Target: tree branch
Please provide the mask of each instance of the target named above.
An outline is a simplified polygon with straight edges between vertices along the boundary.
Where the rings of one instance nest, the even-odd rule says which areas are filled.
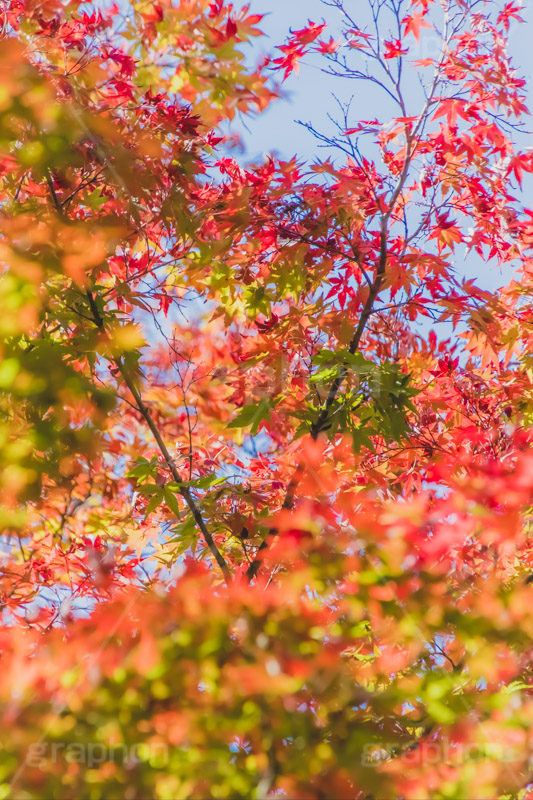
[[[179,491],[186,503],[214,558],[221,570],[227,583],[231,583],[232,577],[228,565],[219,550],[203,518],[189,487],[185,486],[165,443],[152,417],[150,410],[145,404],[140,393],[121,358],[114,358],[114,362],[135,401],[136,406],[139,412],[143,417],[156,442],[174,481],[179,485]],[[104,331],[104,323],[92,293],[87,291],[87,296],[94,322],[100,330]]]

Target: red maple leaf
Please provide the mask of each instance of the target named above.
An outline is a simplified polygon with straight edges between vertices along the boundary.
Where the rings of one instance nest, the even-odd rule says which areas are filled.
[[[424,11],[410,15],[408,15],[402,19],[402,22],[405,26],[405,33],[406,37],[410,32],[412,32],[418,44],[420,37],[420,27],[429,28],[434,27],[424,19],[425,13]]]
[[[387,59],[395,59],[400,57],[408,53],[408,48],[403,48],[402,43],[400,39],[396,39],[392,40],[385,40],[385,49],[384,58]]]
[[[320,40],[318,43],[317,51],[324,54],[329,54],[333,53],[338,49],[339,44],[332,36],[328,42]]]

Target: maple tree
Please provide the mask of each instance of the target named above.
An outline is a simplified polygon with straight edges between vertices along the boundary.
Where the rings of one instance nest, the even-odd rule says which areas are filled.
[[[531,323],[533,212],[524,206],[522,184],[533,171],[533,151],[521,146],[525,83],[513,68],[507,45],[510,26],[520,22],[520,4],[457,0],[374,0],[358,5],[328,0],[343,20],[340,29],[309,21],[256,68],[244,47],[260,34],[261,14],[217,0],[166,0],[105,6],[55,0],[6,0],[1,9],[0,122],[1,221],[0,426],[2,709],[1,797],[116,797],[481,798],[529,796],[530,726],[533,711],[530,511],[533,499]],[[273,159],[245,166],[233,157],[236,116],[263,112],[304,57],[319,58],[325,72],[381,93],[383,116],[363,121],[344,105],[333,134],[308,125],[330,156],[311,164]],[[462,273],[467,261],[510,277],[498,292]],[[424,35],[437,45],[431,58],[417,58]]]

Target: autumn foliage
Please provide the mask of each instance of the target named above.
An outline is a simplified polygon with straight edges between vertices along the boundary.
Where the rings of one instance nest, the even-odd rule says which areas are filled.
[[[529,126],[522,79],[513,66],[507,37],[522,20],[518,3],[453,0],[333,0],[340,28],[306,20],[256,66],[252,42],[259,36],[262,16],[246,6],[201,0],[93,4],[52,0],[5,0],[0,13],[0,299],[1,705],[0,798],[334,798],[362,799],[528,798],[532,719],[533,553],[529,530],[533,497],[532,212],[523,201],[533,165],[522,131]],[[333,132],[316,119],[308,128],[327,149],[313,163],[271,158],[254,165],[238,154],[236,119],[261,113],[284,92],[284,82],[309,57],[329,73],[383,97],[370,112],[343,106]]]

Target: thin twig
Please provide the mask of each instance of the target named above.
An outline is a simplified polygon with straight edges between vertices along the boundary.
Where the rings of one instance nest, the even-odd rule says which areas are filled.
[[[232,577],[226,561],[220,552],[203,518],[189,487],[185,486],[165,443],[154,421],[150,411],[143,401],[141,394],[124,363],[120,358],[114,358],[114,362],[135,401],[138,411],[142,415],[156,442],[174,481],[178,484],[180,493],[184,499],[213,556],[220,568],[227,583],[231,583]],[[86,292],[94,322],[100,330],[104,331],[104,323],[92,293],[88,291]]]

